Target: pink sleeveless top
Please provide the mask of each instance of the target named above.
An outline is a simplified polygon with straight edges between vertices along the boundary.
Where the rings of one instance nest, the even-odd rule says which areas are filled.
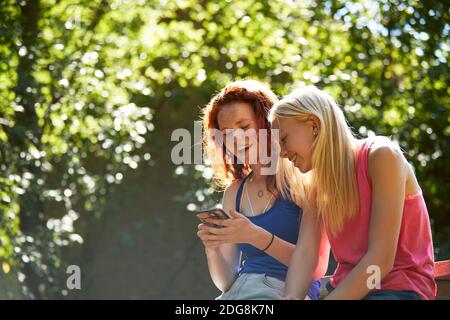
[[[421,190],[419,193],[405,197],[400,232],[393,269],[381,281],[381,290],[413,290],[423,299],[434,299],[436,295],[436,285],[434,279],[434,258],[432,238],[428,213]],[[377,137],[364,140],[357,156],[356,165],[360,207],[358,215],[348,222],[340,233],[334,237],[330,234],[329,239],[334,257],[339,264],[330,280],[330,284],[335,288],[346,277],[367,252],[368,244],[368,236],[372,202],[372,185],[368,175],[368,156],[370,148]]]

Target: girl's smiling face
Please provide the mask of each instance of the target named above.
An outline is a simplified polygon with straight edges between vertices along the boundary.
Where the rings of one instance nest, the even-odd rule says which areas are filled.
[[[223,142],[225,145],[228,152],[236,157],[244,164],[254,164],[249,161],[254,159],[249,156],[257,155],[258,145],[258,127],[255,114],[251,105],[244,102],[232,102],[222,107],[217,116],[217,120],[219,129],[222,133]]]
[[[319,119],[311,114],[307,121],[300,121],[293,118],[289,118],[277,117],[273,122],[272,129],[279,129],[280,157],[289,159],[302,173],[306,173],[312,169],[312,158],[314,141],[315,141],[320,123]]]

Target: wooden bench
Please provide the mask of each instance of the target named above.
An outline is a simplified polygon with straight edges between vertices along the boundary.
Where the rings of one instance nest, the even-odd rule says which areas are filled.
[[[435,262],[434,272],[437,285],[437,295],[436,299],[441,300],[450,300],[450,259],[445,261],[439,261]]]
[[[446,260],[444,261],[436,261],[434,268],[434,273],[437,286],[437,293],[436,300],[450,300],[450,260]],[[328,294],[325,286],[330,276],[326,276],[321,279],[320,299],[324,299]]]

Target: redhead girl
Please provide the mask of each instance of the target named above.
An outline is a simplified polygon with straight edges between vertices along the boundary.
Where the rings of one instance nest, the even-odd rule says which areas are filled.
[[[219,92],[203,110],[203,124],[206,137],[204,144],[213,168],[216,183],[225,189],[223,197],[223,208],[232,219],[224,220],[210,219],[199,225],[198,235],[204,245],[210,274],[214,284],[224,293],[217,299],[279,299],[283,296],[287,267],[291,259],[298,236],[299,223],[302,219],[302,210],[287,196],[283,197],[276,187],[276,182],[285,172],[281,169],[275,174],[264,174],[263,170],[266,165],[261,164],[258,152],[261,148],[263,143],[268,144],[268,151],[271,152],[271,137],[260,140],[260,136],[255,134],[261,129],[269,129],[268,114],[271,107],[278,100],[274,93],[264,85],[256,81],[246,80],[231,83]],[[327,248],[311,247],[312,252],[316,252],[315,261],[311,263],[313,276],[305,284],[304,295],[317,300],[319,293],[319,279],[325,273],[328,262]],[[254,162],[250,161],[252,152],[258,155]],[[210,227],[215,224],[223,228]],[[218,133],[219,137],[215,136],[212,132]],[[321,257],[318,252],[325,252]]]
[[[436,291],[433,273],[434,258],[429,218],[423,195],[414,173],[397,144],[384,137],[373,137],[361,140],[354,137],[341,110],[329,95],[315,87],[310,86],[299,89],[277,103],[272,109],[269,117],[275,129],[280,129],[281,158],[289,158],[291,165],[283,183],[290,185],[295,195],[301,199],[304,211],[304,220],[309,214],[317,219],[328,236],[332,251],[338,264],[337,268],[327,284],[329,294],[326,299],[434,299]],[[314,238],[306,238],[314,233],[305,231],[302,224],[297,246],[290,265],[286,283],[286,299],[304,299],[313,275],[311,271],[314,261],[308,258],[308,246],[313,247]]]

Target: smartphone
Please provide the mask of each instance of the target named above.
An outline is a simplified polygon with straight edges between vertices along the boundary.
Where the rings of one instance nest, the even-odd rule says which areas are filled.
[[[213,224],[206,222],[206,218],[213,218],[223,220],[229,219],[230,218],[223,209],[217,208],[211,208],[213,209],[209,209],[201,210],[196,212],[196,216],[204,223],[209,226],[214,227],[220,228],[224,226]]]

